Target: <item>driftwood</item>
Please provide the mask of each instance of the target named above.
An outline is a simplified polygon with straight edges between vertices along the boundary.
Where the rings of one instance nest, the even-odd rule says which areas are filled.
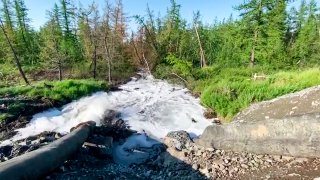
[[[95,122],[86,122],[88,123],[83,123],[77,126],[71,133],[52,143],[39,149],[15,158],[9,160],[0,164],[0,179],[7,180],[30,179],[36,179],[43,178],[47,174],[55,169],[61,165],[80,148],[87,139],[90,133],[95,125]]]

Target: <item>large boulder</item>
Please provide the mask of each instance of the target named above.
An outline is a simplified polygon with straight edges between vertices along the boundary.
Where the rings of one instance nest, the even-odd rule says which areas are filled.
[[[272,100],[255,104],[237,115],[232,123],[221,125],[217,125],[209,126],[204,132],[201,138],[196,142],[203,146],[235,151],[239,152],[244,151],[262,154],[270,154],[285,155],[307,157],[320,157],[320,87],[318,86]]]
[[[304,90],[279,97],[272,100],[262,102],[258,103],[252,105],[248,108],[236,115],[233,121],[248,121],[248,122],[265,120],[272,119],[281,119],[285,117],[295,116],[300,115],[315,113],[320,113],[320,85],[315,87],[309,88]]]

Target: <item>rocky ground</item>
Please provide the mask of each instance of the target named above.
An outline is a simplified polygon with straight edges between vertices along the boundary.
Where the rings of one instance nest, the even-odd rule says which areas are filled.
[[[53,172],[45,177],[45,179],[193,179],[284,179],[314,179],[320,175],[318,168],[320,164],[320,159],[295,158],[284,156],[259,155],[248,153],[240,153],[221,150],[210,148],[206,149],[197,145],[192,141],[187,133],[183,131],[169,133],[165,139],[163,144],[157,146],[158,152],[141,164],[132,164],[128,166],[120,165],[113,162],[112,157],[112,142],[116,141],[120,142],[123,138],[130,136],[133,132],[127,129],[118,127],[124,127],[123,121],[113,121],[112,126],[107,126],[97,127],[94,132],[80,150],[71,158]],[[39,148],[63,136],[61,134],[45,132],[37,136],[27,138],[18,142],[14,145],[0,148],[0,156],[2,162],[9,159]],[[101,147],[101,142],[105,143]]]
[[[192,140],[186,132],[182,131],[169,133],[162,143],[152,147],[154,150],[150,158],[140,164],[132,164],[127,166],[114,163],[112,156],[112,146],[114,142],[120,143],[135,132],[131,131],[119,117],[118,113],[114,111],[109,111],[106,115],[101,127],[96,127],[88,140],[77,153],[53,172],[47,175],[44,179],[142,179],[230,179],[312,179],[320,177],[320,159],[314,158],[295,158],[287,156],[262,155],[245,152],[235,152],[212,148],[205,148],[198,145]],[[38,135],[21,140],[12,145],[0,147],[0,161],[2,162],[15,157],[42,147],[64,136],[53,132],[45,132]],[[26,115],[15,120],[6,122],[0,126],[0,140],[10,138],[14,129],[22,127],[29,121],[30,117]],[[39,103],[35,103],[35,108],[39,107],[39,111],[51,105],[39,99]],[[312,108],[316,106],[318,94],[311,89],[314,94],[310,100]],[[0,106],[4,109],[12,100],[8,99],[0,99]],[[296,99],[295,101],[287,101],[294,104],[290,109],[295,109],[298,113],[297,106],[305,107],[305,104],[297,103]],[[215,114],[209,112],[205,115],[211,118],[216,117]],[[21,102],[27,102],[28,100],[21,99]],[[216,120],[215,124],[221,123]],[[302,92],[302,97],[306,94]],[[262,114],[264,119],[266,114]],[[137,149],[136,150],[143,151],[143,149]]]
[[[178,132],[179,136],[172,137],[170,134],[166,138],[165,143],[168,147],[167,151],[173,156],[192,166],[192,168],[199,171],[205,178],[212,179],[281,179],[286,178],[290,179],[294,178],[299,179],[313,179],[320,176],[320,170],[318,170],[320,163],[320,159],[297,158],[285,156],[261,155],[243,152],[241,153],[210,148],[206,149],[200,146],[198,146],[190,140],[186,132]]]

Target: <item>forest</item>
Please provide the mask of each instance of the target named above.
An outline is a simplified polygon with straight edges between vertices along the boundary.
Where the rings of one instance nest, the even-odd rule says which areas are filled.
[[[146,15],[127,16],[121,0],[105,0],[103,10],[99,8],[98,3],[94,2],[86,7],[71,0],[61,0],[46,12],[47,22],[39,29],[32,28],[28,14],[28,9],[23,0],[0,0],[0,95],[26,93],[30,95],[39,94],[34,88],[38,85],[43,86],[53,81],[70,84],[71,80],[93,81],[98,83],[115,84],[123,83],[136,72],[143,69],[151,73],[157,78],[185,84],[196,95],[200,96],[202,104],[209,108],[218,116],[228,121],[238,112],[252,103],[270,99],[285,94],[320,84],[320,11],[316,0],[301,0],[299,7],[292,6],[292,0],[247,0],[242,3],[233,8],[240,13],[239,17],[231,16],[221,21],[212,17],[212,24],[203,24],[201,12],[194,12],[192,23],[181,17],[181,6],[175,0],[171,0],[171,5],[164,16],[157,16],[155,11],[146,6]],[[139,25],[136,32],[129,32],[129,21],[133,21]],[[52,96],[51,92],[45,92],[44,96]],[[54,93],[53,98],[58,95]]]

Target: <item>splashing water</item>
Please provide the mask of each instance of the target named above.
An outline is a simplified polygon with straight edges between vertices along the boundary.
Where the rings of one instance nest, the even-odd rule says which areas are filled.
[[[211,123],[203,117],[204,109],[200,104],[199,99],[194,98],[187,89],[176,85],[172,85],[164,81],[155,79],[151,76],[138,79],[135,78],[127,84],[121,86],[122,91],[112,92],[107,93],[103,92],[99,92],[66,105],[61,110],[57,109],[53,109],[34,115],[32,120],[25,128],[19,129],[17,135],[10,140],[15,141],[34,135],[36,135],[44,131],[53,131],[61,133],[67,133],[73,127],[82,122],[91,121],[95,121],[98,126],[106,110],[115,110],[121,113],[121,118],[126,121],[131,128],[140,132],[144,131],[151,137],[159,141],[170,131],[184,130],[188,132],[193,136],[197,136],[201,134],[206,127]],[[131,141],[141,142],[141,137],[131,138]],[[126,143],[132,145],[132,143]]]

